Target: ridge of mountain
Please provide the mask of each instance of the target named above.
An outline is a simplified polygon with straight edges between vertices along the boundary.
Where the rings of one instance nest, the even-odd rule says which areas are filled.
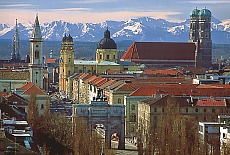
[[[148,17],[142,17],[130,19],[126,21],[113,21],[109,20],[99,23],[73,23],[62,21],[54,21],[50,23],[44,23],[40,25],[43,37],[45,40],[54,41],[61,41],[61,40],[65,33],[69,35],[69,32],[75,41],[92,42],[96,42],[100,41],[103,37],[104,32],[107,26],[111,33],[111,37],[116,41],[128,40],[137,41],[149,41],[182,42],[187,42],[189,38],[189,19],[187,19],[182,22],[171,22],[164,19],[156,19]],[[213,43],[223,43],[230,44],[230,21],[226,21],[222,22],[216,18],[212,17],[211,30],[212,28],[212,39]],[[0,39],[12,39],[13,37],[15,26],[11,26],[8,24],[0,24]],[[33,23],[29,23],[25,24],[19,23],[19,27],[20,35],[21,40],[26,40],[30,38],[33,27]]]

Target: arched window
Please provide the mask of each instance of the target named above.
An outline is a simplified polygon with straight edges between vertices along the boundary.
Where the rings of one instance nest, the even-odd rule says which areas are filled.
[[[118,103],[121,103],[121,98],[118,98]]]
[[[44,109],[44,105],[42,103],[41,105],[41,109]]]
[[[133,103],[131,106],[131,110],[135,110],[135,105]]]
[[[35,52],[35,59],[39,59],[39,51],[37,49]]]
[[[197,109],[196,107],[195,112],[198,112],[198,108]]]

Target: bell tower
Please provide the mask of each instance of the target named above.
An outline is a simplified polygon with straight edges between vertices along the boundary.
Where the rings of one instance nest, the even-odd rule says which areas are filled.
[[[67,87],[66,85],[67,83],[68,77],[74,74],[74,45],[73,38],[69,35],[67,36],[65,35],[62,40],[62,45],[60,53],[59,72],[59,91],[66,91]]]
[[[38,15],[36,15],[36,17],[33,30],[32,32],[32,36],[30,39],[30,62],[29,66],[30,72],[30,81],[42,89],[43,89],[43,66],[42,51],[43,39],[41,33],[38,17]]]
[[[199,52],[200,52],[202,56],[201,57],[202,62],[201,63],[202,67],[208,69],[212,67],[212,48],[211,31],[211,13],[208,9],[204,8],[206,9],[202,9],[199,13],[199,37],[200,45]]]

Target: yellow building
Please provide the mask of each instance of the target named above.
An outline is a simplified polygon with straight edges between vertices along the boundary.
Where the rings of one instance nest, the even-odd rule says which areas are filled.
[[[110,32],[107,27],[107,29],[104,33],[104,38],[100,40],[100,41],[97,46],[96,55],[96,62],[99,63],[105,61],[117,62],[118,61],[117,54],[118,53],[117,50],[117,46],[114,40],[110,38]]]
[[[74,74],[74,47],[73,38],[69,35],[68,37],[65,35],[62,40],[62,45],[60,53],[59,71],[59,91],[66,91],[68,77]]]
[[[108,69],[109,70],[114,70],[118,71],[125,70],[130,70],[134,71],[138,70],[138,65],[136,65],[131,62],[119,61],[118,59],[118,55],[119,51],[117,50],[117,46],[114,40],[110,38],[110,32],[107,28],[104,33],[104,38],[100,40],[97,46],[96,55],[96,60],[94,61],[79,60],[75,59],[74,61],[74,56],[73,41],[72,37],[68,36],[63,38],[61,51],[60,55],[59,74],[59,91],[65,91],[67,95],[68,93],[69,95],[72,91],[73,79],[71,78],[70,77],[68,81],[68,77],[72,76],[75,73],[88,73],[92,75],[95,74],[99,75],[102,74],[107,74]],[[69,37],[71,38],[69,42]]]

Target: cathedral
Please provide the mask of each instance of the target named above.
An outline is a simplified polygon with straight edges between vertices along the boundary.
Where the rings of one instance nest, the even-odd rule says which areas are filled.
[[[191,12],[190,17],[190,27],[189,42],[134,42],[122,57],[120,61],[128,61],[133,62],[137,64],[144,64],[152,68],[152,67],[157,68],[161,67],[165,68],[171,68],[179,66],[182,67],[201,67],[207,69],[212,68],[212,51],[211,28],[211,12],[207,9],[198,10],[197,8]]]
[[[196,60],[196,66],[199,67],[203,67],[207,69],[211,68],[212,66],[212,49],[211,30],[211,11],[205,8],[206,9],[198,10],[197,8],[193,10],[192,11],[190,15],[190,36],[189,41],[192,42],[196,42],[197,44],[197,50],[195,54]]]

